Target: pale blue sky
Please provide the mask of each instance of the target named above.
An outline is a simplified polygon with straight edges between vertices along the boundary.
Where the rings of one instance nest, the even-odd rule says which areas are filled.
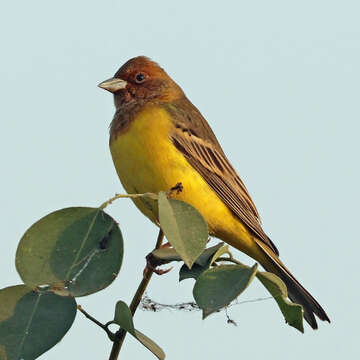
[[[122,189],[113,167],[108,147],[108,127],[114,111],[111,95],[97,88],[99,82],[113,75],[120,65],[133,56],[146,55],[159,62],[178,83],[211,124],[228,156],[246,184],[262,216],[264,227],[280,250],[281,258],[324,307],[332,320],[332,324],[320,323],[320,329],[314,333],[307,325],[304,336],[286,325],[273,300],[231,307],[230,316],[238,323],[238,327],[227,325],[224,313],[216,314],[202,322],[200,313],[159,312],[155,313],[137,312],[135,326],[160,344],[170,360],[232,358],[323,359],[354,358],[358,357],[359,285],[358,253],[359,159],[360,7],[358,1],[184,1],[180,2],[158,1],[18,1],[2,0],[0,6],[1,61],[0,72],[2,173],[0,190],[2,202],[1,287],[20,283],[13,263],[19,238],[32,223],[53,210],[75,205],[96,206]],[[127,200],[121,200],[107,210],[120,224],[125,240],[125,257],[121,273],[114,283],[104,291],[77,301],[104,323],[113,317],[113,305],[119,299],[129,302],[141,277],[145,256],[153,246],[157,229]],[[107,359],[112,345],[100,330],[78,314],[73,326],[61,343],[40,358],[50,360],[83,358]],[[158,302],[173,303],[191,300],[192,280],[177,284],[177,270],[168,275],[153,278],[148,294]],[[153,355],[129,337],[126,341],[121,359],[154,359]],[[266,290],[254,282],[240,300],[267,296]],[[244,262],[252,264],[252,259],[239,255]]]

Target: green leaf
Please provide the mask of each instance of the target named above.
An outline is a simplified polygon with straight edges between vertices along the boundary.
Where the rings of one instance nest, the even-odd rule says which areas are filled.
[[[109,215],[97,208],[73,207],[56,211],[44,217],[30,227],[23,236],[18,247],[16,257],[16,267],[24,283],[32,288],[39,286],[49,286],[52,290],[61,294],[70,294],[74,296],[81,296],[93,293],[106,287],[116,278],[121,266],[123,255],[123,242],[121,232],[116,223]]]
[[[303,333],[304,332],[303,323],[303,309],[301,305],[290,302],[287,298],[288,294],[286,286],[282,280],[273,273],[265,272],[258,272],[257,275],[258,278],[274,298],[278,305],[284,317],[286,322],[291,326]]]
[[[165,264],[174,261],[184,261],[178,254],[174,248],[170,247],[164,247],[157,249],[153,250],[151,254],[154,258],[155,261],[161,264]],[[208,248],[204,250],[202,254],[195,260],[195,264],[202,266],[208,265],[210,259],[213,254],[217,252],[217,251],[224,243],[220,243],[216,245]],[[186,266],[187,270],[189,268]]]
[[[145,335],[139,331],[134,328],[133,319],[131,312],[129,308],[126,303],[122,301],[118,301],[115,310],[114,323],[118,324],[122,328],[128,332],[132,335],[141,343],[154,354],[157,358],[161,360],[165,359],[165,354],[161,348],[153,341]]]
[[[195,284],[193,291],[194,298],[196,302],[203,311],[203,318],[204,318],[229,304],[243,292],[253,279],[257,270],[257,263],[252,268],[242,265],[223,265],[212,268],[205,271],[200,275]]]
[[[160,192],[158,200],[160,225],[167,239],[184,261],[189,268],[191,268],[196,259],[200,256],[204,249],[208,240],[208,229],[205,221],[199,211],[189,204],[179,200],[168,199],[164,192]]]
[[[215,254],[222,248],[224,243],[222,242],[216,245],[205,249],[201,255],[196,259],[195,263],[201,266],[209,266],[212,259],[214,255]],[[227,244],[226,247],[228,247]]]
[[[225,254],[229,253],[229,245],[225,245],[221,247],[220,247],[212,257],[210,264],[211,265],[220,257]]]
[[[210,264],[214,254],[223,246],[223,242],[216,245],[205,249],[203,253],[197,258],[191,269],[190,269],[184,264],[181,268],[179,274],[179,281],[190,278],[196,279],[202,272],[209,268]],[[160,265],[168,263],[174,261],[183,261],[183,259],[179,256],[174,248],[161,248],[155,250],[151,253],[153,257],[156,264]]]
[[[185,279],[192,278],[197,279],[200,275],[203,272],[209,268],[211,264],[213,258],[218,251],[223,248],[223,242],[216,245],[208,248],[198,257],[190,270],[185,264],[180,268],[179,275],[179,282]]]
[[[165,354],[163,350],[152,340],[148,337],[139,331],[137,330],[135,330],[136,336],[135,336],[138,341],[139,341],[149,350],[160,360],[164,360],[165,358]]]
[[[76,303],[73,297],[63,297],[50,292],[36,292],[24,285],[20,285],[5,288],[0,291],[0,359],[15,360],[23,359],[30,360],[35,359],[58,343],[70,328],[76,315]]]
[[[114,323],[118,324],[119,326],[131,334],[136,337],[135,330],[133,322],[133,318],[130,310],[126,303],[120,300],[116,304],[115,310]]]
[[[181,257],[179,256],[174,248],[168,247],[163,247],[165,248],[161,248],[153,250],[152,253],[151,253],[158,262],[163,264],[168,263],[174,261],[183,261]]]
[[[179,281],[192,278],[196,280],[202,273],[208,269],[208,267],[206,266],[201,266],[195,263],[194,263],[191,269],[188,268],[185,264],[180,268],[179,275]]]

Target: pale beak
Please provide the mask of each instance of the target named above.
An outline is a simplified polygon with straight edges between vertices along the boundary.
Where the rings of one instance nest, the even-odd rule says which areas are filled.
[[[119,90],[126,88],[127,82],[124,80],[117,78],[110,78],[98,84],[98,87],[102,88],[112,93],[114,93]]]

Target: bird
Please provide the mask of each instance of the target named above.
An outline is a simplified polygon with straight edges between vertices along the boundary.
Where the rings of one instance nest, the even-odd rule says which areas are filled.
[[[321,320],[331,322],[325,311],[315,299],[296,279],[280,259],[278,249],[263,230],[258,212],[243,182],[227,158],[211,127],[199,111],[186,96],[180,86],[155,62],[143,55],[131,59],[121,66],[113,77],[102,82],[97,86],[114,94],[115,113],[111,122],[109,146],[116,171],[125,190],[129,193],[138,193],[167,191],[178,183],[182,183],[182,191],[177,193],[175,197],[194,206],[202,215],[208,225],[209,234],[224,241],[259,262],[265,270],[273,273],[282,279],[287,286],[289,299],[293,302],[302,305],[304,318],[314,330],[318,328],[315,315]],[[154,223],[158,225],[158,208],[155,200],[140,197],[133,200],[138,209]]]

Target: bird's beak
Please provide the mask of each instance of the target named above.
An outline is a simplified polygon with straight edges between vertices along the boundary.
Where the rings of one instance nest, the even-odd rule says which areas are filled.
[[[112,93],[114,93],[119,90],[123,89],[126,87],[127,83],[126,81],[118,78],[110,78],[98,84],[98,87],[102,88]]]

